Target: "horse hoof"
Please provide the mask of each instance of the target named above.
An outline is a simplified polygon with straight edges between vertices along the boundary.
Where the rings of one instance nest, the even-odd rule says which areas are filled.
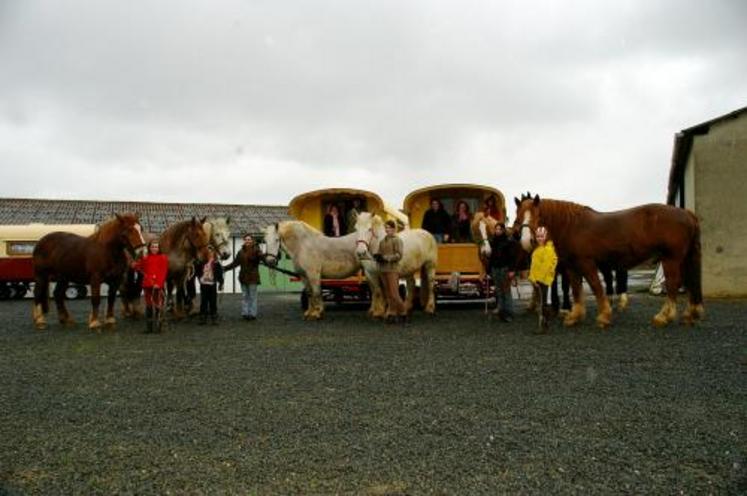
[[[114,327],[116,324],[116,320],[114,317],[110,317],[105,320],[105,326],[108,327]]]
[[[652,319],[652,323],[655,327],[660,328],[666,327],[669,323],[667,319],[662,317],[656,316]]]
[[[40,331],[47,330],[49,326],[48,325],[46,322],[38,322],[34,324],[37,331]]]
[[[574,318],[565,318],[563,322],[563,325],[566,327],[571,327],[575,326],[578,322],[578,320]]]

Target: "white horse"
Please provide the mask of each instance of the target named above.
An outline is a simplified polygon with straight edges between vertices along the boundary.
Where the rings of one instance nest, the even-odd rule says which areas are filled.
[[[281,247],[289,254],[309,296],[309,304],[303,319],[314,320],[323,318],[324,310],[321,289],[321,278],[343,279],[354,275],[361,270],[361,264],[356,255],[357,234],[353,233],[340,237],[328,237],[305,222],[299,221],[285,221],[265,227],[264,231],[265,253],[266,263],[270,266],[276,265],[280,255]]]
[[[434,288],[438,249],[435,239],[430,233],[422,229],[407,229],[396,234],[403,242],[403,255],[398,265],[397,270],[407,283],[407,295],[405,303],[405,308],[408,313],[412,310],[415,286],[415,274],[420,273],[421,280],[420,295],[421,304],[425,312],[431,314],[435,313],[435,295]],[[374,317],[383,317],[386,311],[379,279],[378,264],[372,261],[372,255],[378,253],[380,241],[384,238],[386,234],[383,220],[379,216],[366,212],[361,212],[358,217],[355,228],[357,248],[356,253],[366,272],[367,278],[372,289],[372,304],[369,313]]]
[[[230,245],[231,231],[229,226],[230,222],[230,216],[228,217],[209,217],[203,224],[203,228],[210,239],[210,243],[215,249],[221,260],[227,260],[231,255],[231,249]]]

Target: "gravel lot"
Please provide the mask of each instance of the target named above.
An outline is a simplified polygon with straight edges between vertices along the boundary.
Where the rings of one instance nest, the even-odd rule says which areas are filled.
[[[163,335],[141,335],[142,322],[120,322],[117,331],[96,335],[84,328],[62,329],[53,317],[49,331],[32,330],[30,301],[0,303],[0,494],[202,494],[231,493],[254,494],[743,494],[747,493],[745,428],[747,424],[747,301],[707,301],[707,319],[698,326],[656,330],[648,324],[663,300],[642,294],[633,295],[631,310],[616,317],[612,328],[604,332],[593,327],[594,304],[584,325],[569,331],[556,324],[551,335],[533,335],[536,317],[523,314],[510,325],[487,319],[481,305],[442,306],[434,319],[417,313],[408,328],[369,321],[360,307],[329,307],[325,322],[301,322],[297,295],[262,294],[258,322],[238,320],[239,296],[224,296],[220,304],[224,319],[218,327],[203,327],[194,322],[178,323]],[[83,322],[89,302],[77,301],[71,304],[74,317]]]

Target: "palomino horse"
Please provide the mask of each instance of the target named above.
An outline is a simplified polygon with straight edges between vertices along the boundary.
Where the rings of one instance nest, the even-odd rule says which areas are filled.
[[[230,245],[231,235],[231,231],[229,226],[230,222],[230,216],[228,217],[208,217],[203,224],[203,226],[209,238],[209,244],[213,246],[216,252],[221,260],[227,260],[231,255],[231,249]]]
[[[186,283],[194,272],[193,264],[197,260],[203,261],[208,259],[208,246],[210,238],[203,226],[206,219],[198,220],[195,216],[190,220],[179,222],[168,227],[159,238],[160,251],[169,256],[169,271],[167,279],[167,295],[170,300],[172,288],[176,287],[176,302],[174,313],[175,318],[181,318],[185,315],[184,308],[186,293]]]
[[[422,229],[406,229],[396,234],[403,241],[403,253],[397,269],[401,277],[405,278],[407,285],[407,295],[405,303],[405,308],[408,314],[412,311],[415,289],[415,274],[419,273],[421,278],[420,293],[420,299],[421,305],[425,312],[431,314],[435,313],[435,275],[438,253],[437,245],[434,238],[429,232]],[[367,212],[361,212],[358,216],[355,228],[357,235],[357,244],[356,253],[364,268],[369,284],[372,288],[372,303],[369,312],[375,318],[383,317],[386,311],[379,278],[378,264],[372,260],[372,255],[378,253],[380,241],[386,236],[384,223],[381,217]]]
[[[514,227],[520,230],[522,246],[529,252],[535,229],[541,225],[546,226],[561,261],[565,262],[570,274],[574,301],[572,309],[565,319],[565,326],[573,325],[585,317],[585,305],[582,296],[581,275],[585,278],[594,292],[598,307],[597,323],[601,328],[610,324],[611,307],[599,281],[598,264],[622,268],[631,268],[654,256],[660,257],[665,272],[668,299],[653,319],[654,326],[665,326],[677,317],[676,297],[679,287],[683,282],[689,293],[689,305],[683,316],[683,322],[689,324],[702,317],[704,313],[701,284],[701,257],[700,230],[697,217],[689,211],[671,206],[658,204],[648,204],[621,211],[601,213],[582,205],[561,200],[541,199],[537,196],[526,195],[516,200],[517,210]]]
[[[48,310],[48,295],[50,279],[56,279],[54,294],[59,320],[63,325],[74,324],[73,320],[65,305],[65,291],[69,284],[90,284],[92,309],[89,319],[89,329],[100,331],[99,317],[100,293],[101,282],[108,285],[106,324],[113,326],[116,322],[113,309],[117,292],[128,264],[128,260],[125,251],[129,249],[137,255],[143,254],[144,242],[137,214],[116,214],[115,218],[100,225],[95,233],[88,238],[66,232],[53,232],[40,239],[33,250],[33,259],[35,278],[33,318],[36,328],[41,330],[47,327],[46,314]]]
[[[328,237],[303,221],[284,221],[268,226],[264,229],[265,255],[266,263],[271,267],[277,264],[281,247],[289,254],[293,261],[296,271],[300,274],[309,298],[309,304],[303,319],[314,320],[323,318],[324,308],[321,291],[321,278],[342,279],[354,275],[360,271],[361,265],[355,253],[357,234],[353,233],[340,237]]]

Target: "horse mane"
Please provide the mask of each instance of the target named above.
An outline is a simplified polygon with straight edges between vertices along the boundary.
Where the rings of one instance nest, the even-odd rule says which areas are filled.
[[[90,240],[98,242],[102,244],[106,244],[117,238],[126,219],[131,219],[133,222],[137,222],[137,217],[133,214],[127,213],[125,214],[119,214],[105,222],[98,225],[94,233],[88,237]]]
[[[566,229],[575,225],[582,221],[581,219],[587,214],[595,211],[589,207],[584,205],[569,201],[549,199],[542,198],[540,201],[539,207],[540,211],[540,223],[552,223],[555,231],[550,233],[551,238],[556,236]]]

